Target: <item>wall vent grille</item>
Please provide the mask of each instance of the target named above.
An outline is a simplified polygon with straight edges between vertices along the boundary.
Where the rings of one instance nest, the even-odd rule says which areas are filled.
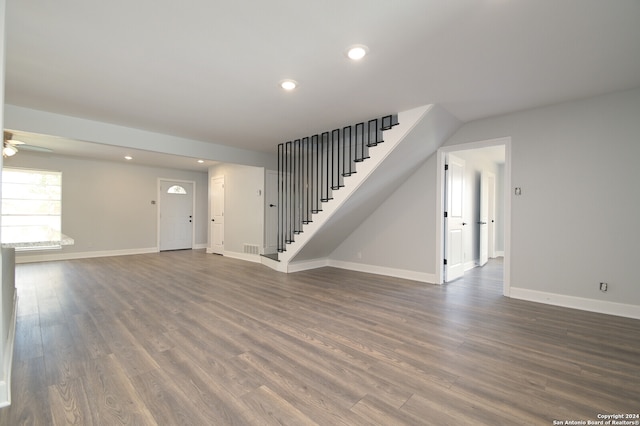
[[[254,244],[246,244],[245,242],[244,246],[243,251],[245,254],[259,254],[259,246]]]

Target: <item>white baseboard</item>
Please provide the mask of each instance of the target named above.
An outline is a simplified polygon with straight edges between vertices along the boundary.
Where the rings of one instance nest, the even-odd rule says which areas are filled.
[[[528,289],[511,287],[510,292],[510,297],[512,298],[564,307],[617,316],[640,319],[640,306],[578,297],[538,291]]]
[[[203,244],[195,244],[193,248],[194,250],[201,249],[207,249],[207,244],[205,243],[201,243]]]
[[[14,294],[13,310],[9,326],[7,341],[3,343],[6,344],[3,356],[4,363],[3,364],[3,377],[6,379],[0,381],[0,408],[8,406],[11,404],[11,377],[14,347],[17,316],[17,306],[18,296]]]
[[[286,268],[287,272],[291,273],[294,272],[298,272],[306,270],[314,269],[322,267],[329,266],[329,261],[325,257],[321,259],[315,259],[306,261],[294,262],[288,264]]]
[[[495,253],[495,257],[504,257],[504,251],[496,251]]]
[[[77,252],[70,252],[58,251],[54,253],[47,253],[29,254],[28,252],[16,253],[16,263],[25,263],[49,261],[69,260],[78,259],[102,257],[106,257],[141,254],[157,253],[160,250],[156,247],[149,248],[114,250],[99,251]]]
[[[293,262],[282,268],[273,268],[285,272],[291,273],[314,269],[327,266],[342,269],[387,276],[432,284],[436,283],[435,275],[421,272],[373,265],[342,261],[325,258],[321,258],[304,261]]]
[[[422,282],[432,284],[436,283],[435,275],[428,273],[402,269],[385,267],[382,266],[340,261],[330,259],[328,262],[328,266],[349,270],[387,276],[404,279]]]
[[[243,260],[257,263],[261,263],[261,256],[258,254],[251,254],[239,252],[228,251],[224,251],[223,254],[226,257]]]

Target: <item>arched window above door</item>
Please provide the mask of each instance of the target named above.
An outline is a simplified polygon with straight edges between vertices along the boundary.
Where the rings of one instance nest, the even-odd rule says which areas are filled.
[[[172,185],[167,191],[167,193],[172,194],[186,195],[188,193],[187,192],[184,187],[183,187],[179,185]]]

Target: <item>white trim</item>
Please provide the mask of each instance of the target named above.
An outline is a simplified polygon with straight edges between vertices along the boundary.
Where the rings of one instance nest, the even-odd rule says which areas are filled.
[[[195,250],[202,249],[207,249],[207,243],[197,243],[199,244],[195,244],[193,249]]]
[[[495,253],[496,257],[496,258],[503,257],[504,257],[504,251],[498,251],[497,249]]]
[[[422,282],[432,284],[436,283],[434,274],[395,268],[351,262],[347,262],[328,259],[328,266],[349,270],[386,276]]]
[[[315,259],[289,263],[286,267],[288,273],[303,271],[313,269],[329,266],[329,259],[325,258]]]
[[[501,145],[505,146],[504,200],[505,205],[504,248],[504,267],[503,290],[503,295],[509,297],[510,293],[511,271],[510,263],[511,257],[511,143],[511,137],[505,137],[493,139],[440,147],[437,152],[436,159],[437,163],[436,184],[436,203],[435,207],[436,211],[436,262],[435,283],[442,284],[443,280],[444,240],[444,220],[443,216],[444,212],[444,173],[445,155],[450,152],[469,150]]]
[[[636,319],[640,319],[640,306],[579,297],[565,295],[539,291],[522,288],[511,287],[511,298],[552,305],[592,312]]]
[[[432,284],[436,284],[435,275],[428,273],[395,268],[384,267],[382,266],[342,261],[326,258],[321,258],[290,263],[285,267],[279,267],[283,263],[274,261],[268,262],[261,262],[265,265],[282,272],[291,273],[314,269],[322,267],[332,267],[360,272],[386,276],[422,282]]]
[[[64,253],[66,252],[58,252],[54,254],[38,254],[34,255],[26,254],[20,254],[16,255],[16,264],[48,261],[71,260],[76,259],[93,258],[141,254],[158,253],[159,247],[152,247],[150,248],[130,249],[114,250],[100,251],[78,252]]]
[[[464,263],[463,267],[465,272],[479,266],[479,260],[475,259],[477,260],[468,261]]]
[[[11,321],[9,329],[5,348],[5,352],[3,357],[4,361],[3,370],[3,376],[7,379],[0,381],[0,408],[8,406],[11,404],[11,377],[15,338],[17,315],[17,308],[18,296],[14,292],[13,313],[12,311]]]
[[[156,242],[159,248],[160,246],[160,231],[161,223],[160,225],[161,203],[161,181],[172,182],[189,183],[193,185],[192,202],[192,211],[191,244],[192,250],[195,246],[195,239],[196,215],[196,193],[197,195],[196,181],[188,180],[174,179],[158,177],[157,180],[157,209],[156,207],[157,217],[156,221],[157,227],[157,235]]]
[[[226,249],[223,253],[223,256],[236,259],[248,261],[256,263],[262,263],[260,254],[253,254],[238,252],[230,251],[226,251]]]

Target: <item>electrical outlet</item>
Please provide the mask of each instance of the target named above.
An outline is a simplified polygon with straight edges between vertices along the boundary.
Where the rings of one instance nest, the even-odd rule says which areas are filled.
[[[605,282],[600,282],[600,291],[605,292],[608,290],[608,284]]]

